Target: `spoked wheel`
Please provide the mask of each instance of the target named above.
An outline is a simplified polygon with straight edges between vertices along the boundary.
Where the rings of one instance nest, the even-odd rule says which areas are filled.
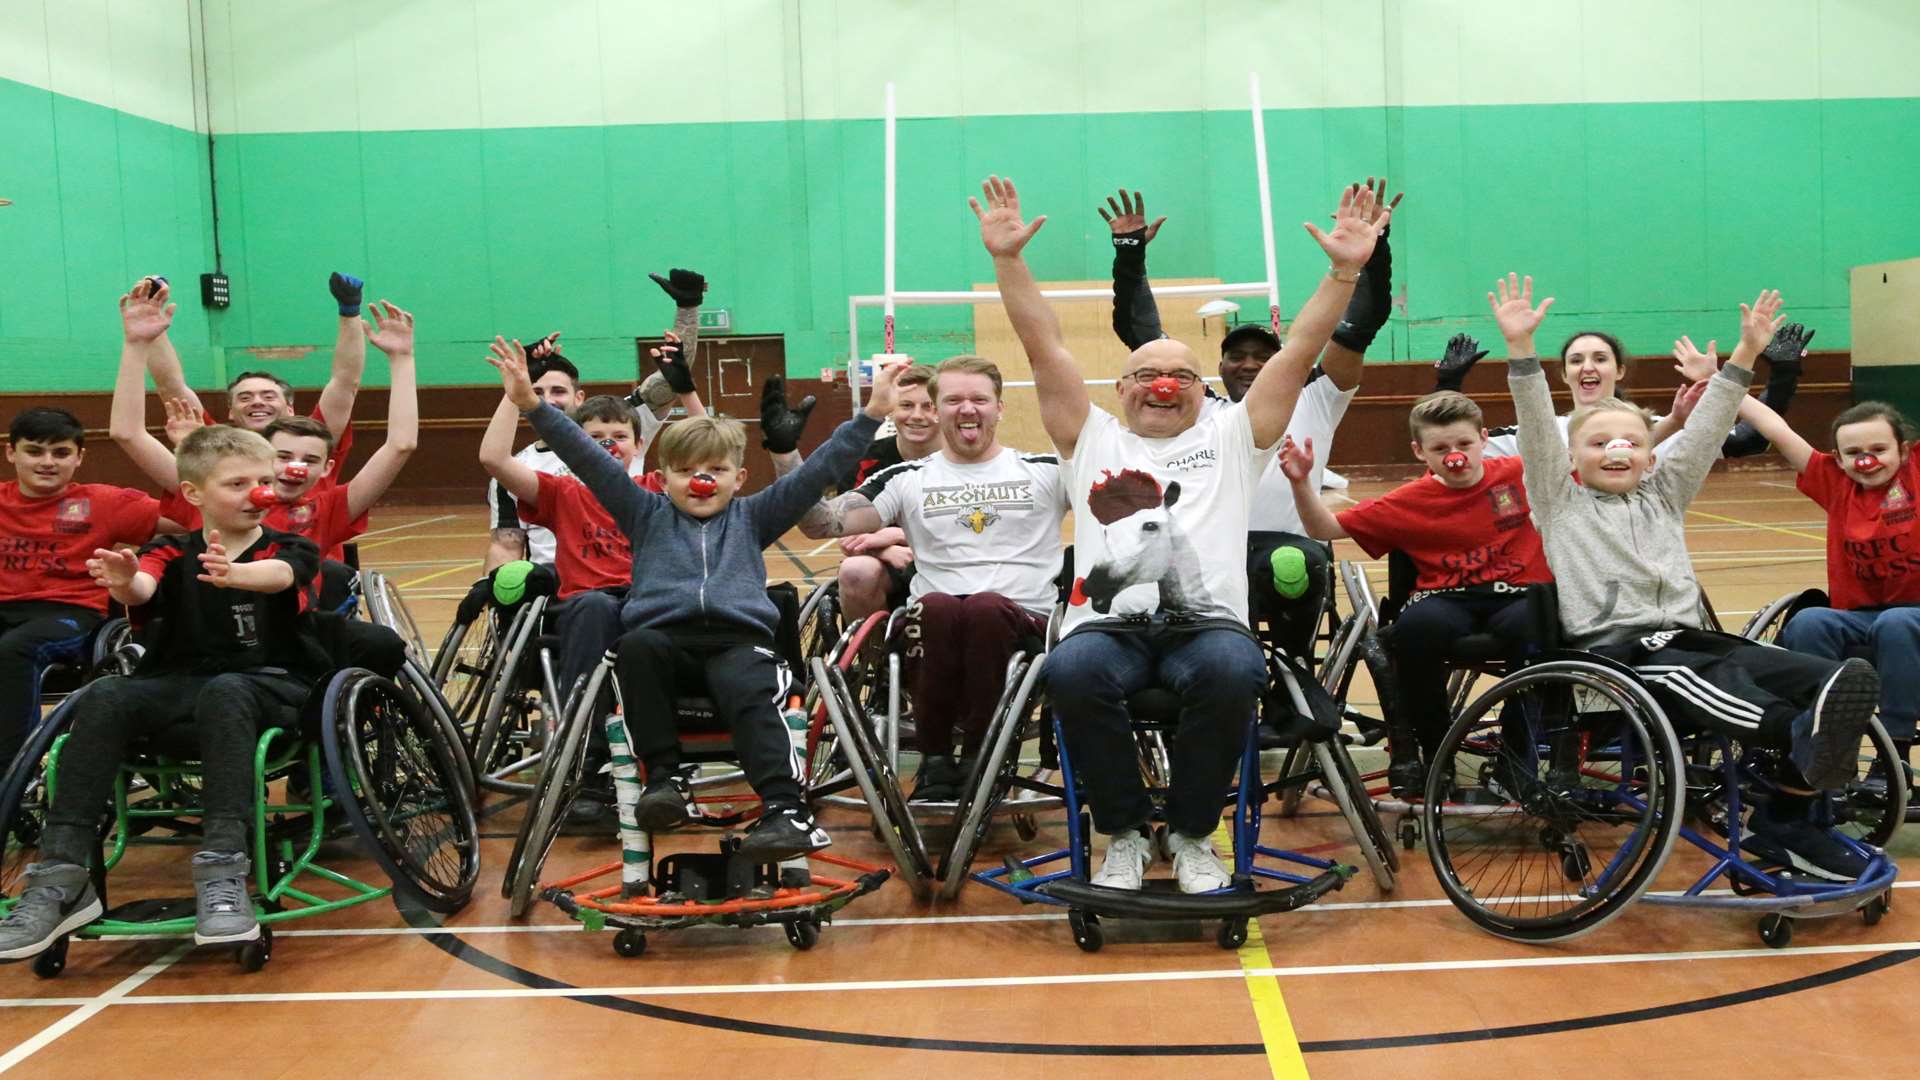
[[[854,699],[839,670],[827,667],[824,661],[817,658],[813,662],[814,677],[823,686],[823,697],[833,729],[838,733],[854,779],[902,877],[917,900],[930,899],[932,868],[922,837],[900,790],[899,782],[868,717],[859,713],[852,703]]]
[[[487,676],[496,661],[500,643],[500,624],[494,612],[487,610],[472,622],[453,622],[432,660],[431,679],[445,700],[449,711],[471,746],[484,712],[485,701],[490,687]]]
[[[1613,918],[1644,891],[1669,855],[1682,821],[1683,784],[1681,748],[1659,708],[1632,677],[1600,663],[1570,660],[1541,663],[1505,678],[1470,704],[1447,733],[1436,759],[1443,764],[1429,773],[1423,817],[1430,859],[1447,897],[1474,922],[1499,937],[1530,942],[1568,939],[1593,930]]]
[[[509,794],[530,793],[530,780],[507,778],[522,775],[532,763],[531,752],[538,735],[537,717],[547,723],[556,723],[557,704],[546,700],[543,687],[537,703],[533,692],[540,684],[532,675],[537,654],[537,637],[547,601],[543,595],[522,606],[503,634],[495,660],[485,676],[488,688],[469,751],[479,787]]]
[[[982,754],[977,760],[964,793],[967,799],[956,826],[952,844],[936,871],[942,883],[940,894],[943,899],[953,899],[965,884],[974,857],[986,841],[994,814],[1011,792],[1020,767],[1021,749],[1028,734],[1044,657],[1032,657],[1019,672],[1017,684],[1003,698],[1002,706],[986,733]],[[1016,833],[1025,842],[1038,835],[1038,822],[1032,814],[1023,812],[1012,815]]]
[[[1879,718],[1873,717],[1862,740],[1855,776],[1844,785],[1840,801],[1835,811],[1835,826],[1844,834],[1863,844],[1885,848],[1904,822],[1912,797],[1904,756],[1885,730]]]
[[[820,659],[827,669],[836,672],[844,691],[842,703],[866,718],[872,718],[875,709],[886,709],[884,678],[885,664],[882,643],[888,613],[879,612],[846,629]],[[829,722],[824,696],[835,688],[811,674],[810,658],[809,691],[808,778],[807,795],[810,801],[844,794],[856,786],[842,747],[842,732]]]
[[[90,687],[83,687],[71,695],[33,729],[0,783],[0,840],[4,840],[4,854],[0,856],[0,895],[15,896],[27,866],[36,860],[49,806],[47,758],[57,740],[71,728],[76,704],[83,699]]]
[[[583,779],[590,724],[596,720],[594,707],[585,703],[569,712],[559,733],[548,743],[503,883],[513,918],[522,918],[531,906],[543,864],[564,823],[566,810],[578,792]],[[598,675],[588,688],[593,690],[604,675]]]
[[[392,630],[401,637],[409,654],[417,663],[425,664],[430,662],[426,642],[418,624],[404,600],[397,586],[384,574],[377,571],[368,571],[362,574],[362,585],[369,598],[369,612],[375,622]]]
[[[440,744],[446,747],[459,772],[462,789],[470,793],[476,790],[473,769],[460,728],[451,713],[445,700],[435,688],[429,675],[410,659],[402,667],[397,681],[403,690],[413,696],[415,700],[427,713],[433,722]]]
[[[479,846],[473,805],[453,748],[446,744],[440,727],[417,700],[384,677],[359,669],[346,669],[329,682],[323,707],[323,745],[338,804],[392,881],[408,889],[430,910],[446,913],[459,910],[469,900],[479,872]]]

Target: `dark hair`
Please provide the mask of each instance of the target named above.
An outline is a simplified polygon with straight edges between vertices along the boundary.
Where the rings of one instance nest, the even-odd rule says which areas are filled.
[[[1574,341],[1589,336],[1598,338],[1607,344],[1616,358],[1618,372],[1617,381],[1624,381],[1627,377],[1631,357],[1617,337],[1610,333],[1598,330],[1580,330],[1568,336],[1563,343],[1558,353],[1564,368],[1567,353]]]
[[[1886,402],[1870,400],[1858,403],[1841,412],[1832,422],[1830,434],[1837,446],[1839,429],[1844,426],[1875,419],[1883,419],[1889,424],[1897,441],[1903,445],[1914,441],[1920,434],[1912,422],[1896,407]]]
[[[297,436],[319,438],[325,441],[329,457],[335,447],[335,437],[327,425],[309,417],[289,416],[282,416],[269,423],[260,433],[270,441],[275,434],[286,433]]]
[[[73,414],[64,410],[50,407],[33,407],[22,411],[11,421],[8,440],[16,447],[24,441],[48,444],[70,441],[84,449],[85,428]]]
[[[227,386],[227,392],[231,394],[235,386],[241,381],[257,378],[270,380],[279,387],[284,397],[290,402],[293,396],[293,387],[285,380],[271,373],[263,371],[243,371],[232,378]]]
[[[576,424],[583,426],[590,421],[625,424],[631,427],[636,437],[639,433],[639,427],[632,409],[623,399],[609,395],[598,395],[589,398],[573,411],[570,416]]]
[[[537,381],[546,375],[557,371],[567,376],[577,389],[581,381],[580,373],[573,363],[557,352],[533,361],[529,373],[530,381]]]

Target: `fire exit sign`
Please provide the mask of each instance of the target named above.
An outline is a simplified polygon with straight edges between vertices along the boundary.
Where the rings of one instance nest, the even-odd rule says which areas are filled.
[[[731,328],[730,312],[727,307],[703,309],[698,313],[698,326],[703,331],[730,332]]]

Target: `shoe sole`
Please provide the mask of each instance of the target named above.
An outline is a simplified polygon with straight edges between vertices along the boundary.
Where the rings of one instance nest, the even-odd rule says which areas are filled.
[[[45,939],[35,944],[0,952],[0,961],[14,961],[32,958],[49,948],[54,941],[83,927],[100,918],[104,910],[101,902],[97,897],[68,914]]]
[[[1859,764],[1859,741],[1878,705],[1880,694],[1880,679],[1870,665],[1858,659],[1849,659],[1826,683],[1814,705],[1811,738],[1811,760],[1806,779],[1814,787],[1821,790],[1837,789],[1856,777]]]
[[[665,831],[687,824],[691,819],[687,814],[683,806],[668,808],[657,805],[650,807],[643,803],[635,806],[635,819],[638,827],[649,832]]]
[[[219,935],[203,935],[196,930],[194,934],[194,941],[197,946],[228,944],[238,944],[258,940],[261,935],[261,925],[256,922],[247,932]]]
[[[756,863],[776,863],[802,857],[825,849],[833,843],[822,831],[820,842],[814,843],[810,837],[802,845],[761,849],[751,846],[749,841],[744,839],[738,853]]]

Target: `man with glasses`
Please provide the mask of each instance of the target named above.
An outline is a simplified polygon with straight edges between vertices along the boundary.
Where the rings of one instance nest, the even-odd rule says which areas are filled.
[[[1244,748],[1245,733],[1267,680],[1263,653],[1248,628],[1247,579],[1242,567],[1258,480],[1274,458],[1312,364],[1338,323],[1389,215],[1376,213],[1372,187],[1345,189],[1330,233],[1306,226],[1333,264],[1294,322],[1292,337],[1232,403],[1205,411],[1196,356],[1179,341],[1148,341],[1135,350],[1117,387],[1123,419],[1092,405],[1079,368],[1021,253],[1045,218],[1024,221],[1014,185],[995,176],[984,185],[985,204],[972,200],[1008,316],[1031,362],[1044,424],[1057,449],[1074,516],[1075,575],[1061,639],[1049,657],[1044,675],[1098,831],[1110,838],[1093,885],[1138,890],[1155,853],[1148,830],[1155,810],[1140,774],[1127,697],[1146,688],[1165,687],[1181,700],[1165,814],[1175,879],[1183,893],[1210,892],[1233,882],[1210,843]]]

